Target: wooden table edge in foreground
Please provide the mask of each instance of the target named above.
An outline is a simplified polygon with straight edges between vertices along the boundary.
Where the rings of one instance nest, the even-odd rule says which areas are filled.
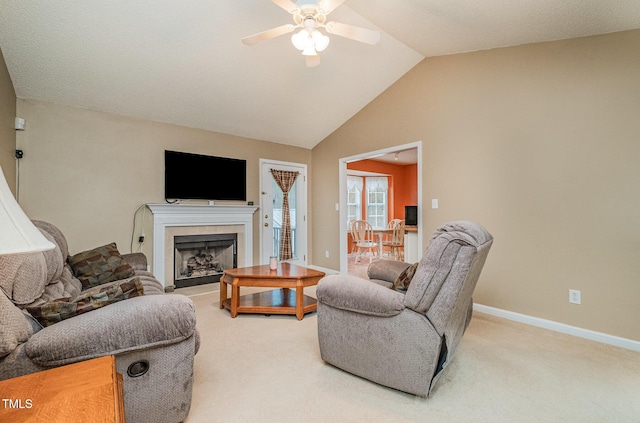
[[[226,308],[230,310],[231,317],[235,318],[239,313],[269,314],[281,314],[296,315],[298,320],[302,320],[305,314],[317,310],[317,299],[304,295],[304,287],[314,286],[326,273],[284,262],[278,264],[277,270],[270,270],[268,265],[263,265],[225,270],[220,281],[220,309]],[[241,296],[239,291],[241,287],[261,287],[280,288],[272,290]],[[227,298],[227,285],[231,285],[231,298]],[[290,291],[295,288],[295,292]]]
[[[125,422],[122,375],[116,372],[115,356],[106,356],[50,369],[6,380],[0,382],[0,391],[2,398],[0,405],[0,422],[38,422],[59,423],[88,421],[97,422]]]

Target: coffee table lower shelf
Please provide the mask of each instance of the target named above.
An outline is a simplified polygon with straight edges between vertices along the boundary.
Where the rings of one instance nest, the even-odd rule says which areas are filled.
[[[267,315],[274,314],[297,315],[296,303],[296,291],[288,288],[281,288],[252,294],[242,295],[239,298],[239,303],[237,309],[237,313],[244,313],[263,314]],[[317,299],[303,295],[303,300],[302,313],[306,314],[317,310]],[[231,298],[222,301],[222,306],[231,311]]]

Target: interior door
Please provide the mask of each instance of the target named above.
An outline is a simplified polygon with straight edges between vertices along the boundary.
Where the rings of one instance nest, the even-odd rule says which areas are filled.
[[[307,264],[307,194],[306,165],[300,164],[267,160],[261,160],[261,172],[260,176],[261,198],[260,210],[261,214],[261,264],[267,264],[271,256],[279,257],[283,218],[283,193],[271,173],[271,169],[298,172],[298,175],[289,193],[289,200],[291,231],[291,237],[293,258],[285,261],[303,266]]]

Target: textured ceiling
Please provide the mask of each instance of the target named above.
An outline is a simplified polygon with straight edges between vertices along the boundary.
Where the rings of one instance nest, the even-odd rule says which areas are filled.
[[[346,4],[361,15],[383,28],[386,32],[426,57],[579,37],[640,28],[640,0],[423,0],[349,0]]]
[[[304,60],[285,35],[248,48],[239,41],[245,36],[291,22],[289,14],[268,0],[138,0],[134,1],[74,0],[0,0],[0,45],[18,97],[39,100],[310,148],[330,134],[425,57],[640,28],[640,0],[610,0],[348,0],[328,17],[332,20],[382,31],[381,43],[371,46],[331,35],[331,42],[316,68],[305,68]]]

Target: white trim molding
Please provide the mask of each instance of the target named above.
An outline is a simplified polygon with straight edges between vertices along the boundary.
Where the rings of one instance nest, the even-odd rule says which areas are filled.
[[[323,272],[327,275],[336,275],[340,274],[340,272],[336,270],[314,265],[308,265],[305,267],[311,268],[311,269]]]
[[[640,342],[603,333],[589,330],[552,321],[509,311],[492,307],[474,303],[473,309],[478,312],[514,321],[521,323],[554,331],[591,340],[635,351],[640,351]]]
[[[417,251],[423,252],[423,241],[422,237],[423,225],[422,219],[423,209],[423,179],[422,175],[423,171],[422,166],[422,140],[411,143],[389,147],[379,150],[366,152],[352,156],[340,158],[338,161],[339,171],[339,201],[337,210],[339,210],[340,256],[340,272],[347,275],[348,269],[347,221],[347,165],[349,162],[362,160],[372,157],[414,148],[417,148],[417,192],[418,218]]]

